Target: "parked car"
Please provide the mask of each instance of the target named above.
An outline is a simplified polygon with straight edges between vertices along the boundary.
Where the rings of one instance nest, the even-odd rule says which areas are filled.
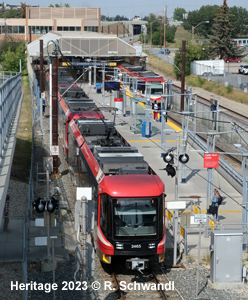
[[[232,58],[226,59],[228,58],[223,58],[223,59],[226,63],[231,62],[235,62],[239,63],[243,61],[239,58]]]
[[[164,49],[163,49],[157,52],[160,54],[169,54],[170,54],[170,50],[167,48],[166,50],[165,48],[165,53],[164,53]]]
[[[240,65],[238,69],[238,73],[241,74],[243,73],[243,69],[244,65]]]
[[[239,73],[241,73],[245,75],[247,75],[248,73],[248,65],[242,65],[241,71],[239,68]]]

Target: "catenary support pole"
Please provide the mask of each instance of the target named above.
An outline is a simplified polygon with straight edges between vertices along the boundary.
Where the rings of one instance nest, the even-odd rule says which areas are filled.
[[[185,79],[185,59],[186,45],[186,41],[182,41],[182,62],[181,79],[181,111],[184,111],[184,95]]]
[[[52,59],[52,146],[58,146],[58,58],[59,57],[55,56]],[[58,155],[53,155],[53,173],[57,174],[58,172]]]

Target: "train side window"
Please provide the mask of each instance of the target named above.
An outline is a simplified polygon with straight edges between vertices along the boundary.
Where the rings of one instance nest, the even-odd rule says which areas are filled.
[[[107,230],[107,195],[102,195],[101,198],[101,207],[100,224],[101,228],[103,233],[106,234]]]

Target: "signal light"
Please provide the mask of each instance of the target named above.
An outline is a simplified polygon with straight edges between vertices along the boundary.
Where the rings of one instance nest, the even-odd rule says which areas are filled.
[[[189,160],[189,155],[185,153],[186,154],[183,154],[179,155],[179,160],[182,164],[186,164]]]
[[[35,201],[33,202],[33,206],[35,210],[36,208],[37,213],[41,213],[44,212],[45,208],[46,202],[41,199],[41,197],[40,197]]]
[[[169,153],[166,153],[163,157],[164,162],[167,163],[171,163],[172,162],[174,157],[173,158],[173,154]]]
[[[52,213],[56,210],[54,209],[58,209],[59,201],[52,197],[48,200],[46,200],[43,198],[39,197],[36,201],[33,201],[33,206],[37,213],[43,213],[45,211],[45,207],[49,213]]]
[[[56,198],[51,197],[51,199],[47,204],[47,211],[50,213],[52,213],[56,210],[54,209],[58,209],[58,204],[59,200],[54,199]]]
[[[167,164],[166,168],[163,169],[166,170],[169,177],[170,175],[172,178],[176,175],[176,171],[174,167],[172,165],[168,164]]]

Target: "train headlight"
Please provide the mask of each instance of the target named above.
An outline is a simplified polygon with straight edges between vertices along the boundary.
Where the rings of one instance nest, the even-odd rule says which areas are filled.
[[[149,243],[148,246],[149,249],[154,249],[155,247],[155,243]]]
[[[125,249],[124,248],[124,245],[121,243],[117,243],[116,245],[116,249],[121,250]]]

